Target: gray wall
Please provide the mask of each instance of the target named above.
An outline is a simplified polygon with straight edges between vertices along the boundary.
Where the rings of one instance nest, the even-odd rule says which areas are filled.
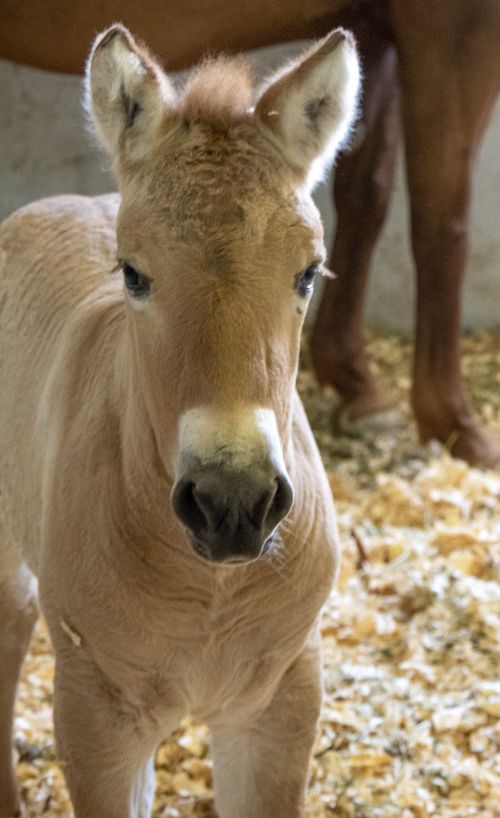
[[[0,134],[0,219],[32,199],[64,192],[95,194],[113,189],[113,182],[106,173],[105,163],[84,131],[81,103],[81,78],[46,73],[0,61],[0,90],[3,119]],[[496,110],[484,143],[475,182],[471,255],[467,274],[464,310],[464,326],[469,327],[500,325],[500,288],[497,280],[500,263],[500,152],[500,104]],[[406,332],[412,327],[413,293],[412,268],[408,244],[406,195],[401,161],[389,219],[376,253],[370,287],[367,315],[370,324]],[[258,76],[301,49],[302,45],[294,44],[274,49],[262,49],[252,54]],[[329,242],[334,221],[329,201],[329,184],[319,189],[316,196],[324,217]]]

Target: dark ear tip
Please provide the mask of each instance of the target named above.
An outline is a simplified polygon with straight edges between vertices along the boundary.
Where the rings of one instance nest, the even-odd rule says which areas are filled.
[[[354,48],[356,46],[356,42],[353,33],[343,28],[338,28],[329,33],[325,40],[324,45],[329,51],[334,49],[343,42]]]
[[[108,45],[114,39],[118,36],[120,36],[128,43],[130,43],[132,38],[127,28],[122,23],[115,23],[109,28],[99,34],[95,42],[94,51]]]

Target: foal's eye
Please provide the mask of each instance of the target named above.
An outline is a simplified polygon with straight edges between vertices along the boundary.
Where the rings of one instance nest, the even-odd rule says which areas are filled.
[[[315,277],[319,270],[319,263],[313,263],[304,271],[296,275],[294,285],[299,294],[304,296],[312,292]]]
[[[137,297],[147,295],[150,289],[150,279],[136,271],[131,265],[126,262],[122,262],[122,267],[126,289],[132,294]]]

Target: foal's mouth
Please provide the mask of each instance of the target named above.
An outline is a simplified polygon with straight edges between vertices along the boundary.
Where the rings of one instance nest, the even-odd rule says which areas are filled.
[[[271,534],[265,541],[259,553],[254,555],[250,555],[234,553],[218,556],[214,556],[210,551],[206,544],[194,537],[191,532],[187,531],[188,538],[193,549],[198,557],[204,561],[214,565],[229,566],[241,566],[251,564],[267,554],[273,543],[274,534]]]

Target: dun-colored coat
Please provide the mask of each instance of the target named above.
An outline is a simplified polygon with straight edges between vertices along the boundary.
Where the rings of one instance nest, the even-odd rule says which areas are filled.
[[[314,279],[324,260],[321,225],[309,192],[313,181],[347,134],[355,108],[359,73],[352,37],[335,31],[295,64],[284,69],[255,98],[244,64],[218,61],[202,65],[179,97],[157,64],[123,27],[115,26],[97,39],[88,65],[88,104],[97,133],[112,159],[122,197],[59,197],[26,207],[6,221],[0,231],[0,476],[0,817],[13,816],[19,805],[11,761],[12,708],[18,673],[36,615],[35,575],[56,653],[55,714],[57,744],[77,818],[148,818],[153,792],[152,756],[158,744],[188,712],[212,728],[216,801],[220,818],[300,818],[321,696],[317,619],[337,570],[338,546],[333,506],[323,468],[295,386],[301,326]]]

